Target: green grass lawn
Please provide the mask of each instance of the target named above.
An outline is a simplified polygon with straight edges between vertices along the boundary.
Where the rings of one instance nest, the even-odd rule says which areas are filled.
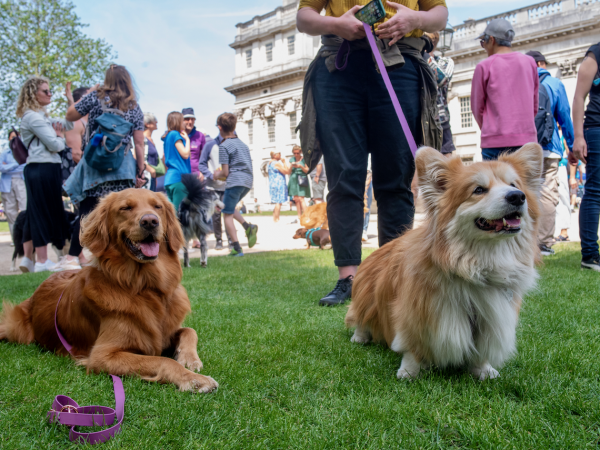
[[[0,232],[9,232],[9,229],[8,222],[4,221],[0,221]]]
[[[462,448],[582,449],[598,447],[600,437],[600,274],[580,270],[578,244],[557,247],[557,255],[545,259],[538,290],[525,300],[518,330],[518,355],[500,371],[500,379],[478,382],[460,370],[430,371],[416,381],[398,381],[395,376],[401,357],[380,346],[350,344],[351,332],[343,326],[345,307],[323,308],[316,305],[319,297],[330,290],[336,274],[330,251],[294,251],[248,255],[243,258],[210,258],[208,270],[201,270],[196,258],[185,272],[184,281],[194,310],[185,323],[198,331],[200,356],[204,364],[204,373],[213,377],[221,384],[217,392],[205,396],[179,392],[173,385],[159,385],[127,377],[123,378],[127,399],[122,434],[101,448],[108,449],[210,449],[367,448],[371,449]],[[55,395],[68,394],[82,405],[97,404],[114,406],[112,383],[107,375],[87,375],[68,358],[58,357],[34,345],[24,346],[1,342],[0,347],[0,449],[82,448],[68,441],[68,428],[47,424],[45,415]],[[1,277],[0,296],[15,302],[26,299],[45,278],[43,273]]]

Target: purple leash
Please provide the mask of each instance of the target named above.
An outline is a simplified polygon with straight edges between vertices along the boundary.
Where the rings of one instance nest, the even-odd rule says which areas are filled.
[[[369,25],[363,22],[364,29],[370,46],[390,97],[396,113],[410,148],[414,159],[417,151],[417,146],[413,136],[409,127],[402,109],[392,85],[376,44],[374,35]],[[341,71],[345,69],[347,65],[349,57],[350,43],[345,39],[338,51],[335,63],[337,69]]]
[[[81,406],[68,396],[60,395],[56,396],[51,409],[47,414],[50,423],[58,422],[63,425],[71,426],[69,437],[71,441],[85,442],[91,444],[104,443],[119,432],[124,416],[125,393],[121,379],[117,376],[112,376],[115,399],[115,409],[103,406]],[[57,324],[57,316],[58,308],[64,292],[58,300],[55,312],[55,328],[61,342],[67,351],[72,355],[72,347],[61,334]],[[104,426],[113,424],[116,418],[117,423],[111,427],[97,432],[82,433],[75,430],[75,426]]]

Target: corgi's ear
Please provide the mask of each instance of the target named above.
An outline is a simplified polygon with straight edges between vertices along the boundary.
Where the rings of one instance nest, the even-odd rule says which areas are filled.
[[[438,151],[430,147],[422,147],[417,151],[416,158],[416,168],[418,177],[420,193],[428,209],[436,205],[439,199],[444,193],[447,188],[449,173],[449,162],[452,160],[445,157]]]
[[[538,192],[541,188],[543,165],[543,151],[541,146],[536,143],[530,143],[525,145],[520,149],[513,153],[508,155],[501,155],[498,161],[506,162],[514,167],[523,181],[527,184],[529,188]]]

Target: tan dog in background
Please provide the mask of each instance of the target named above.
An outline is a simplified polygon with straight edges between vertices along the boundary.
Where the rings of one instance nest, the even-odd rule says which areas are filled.
[[[320,228],[324,230],[328,230],[327,206],[327,202],[323,202],[307,207],[301,217],[300,224],[307,229]]]
[[[50,350],[63,355],[68,354],[59,339],[54,324],[56,305],[62,295],[57,315],[58,327],[65,338],[73,347],[72,351],[78,360],[88,371],[137,376],[145,380],[176,384],[181,391],[210,392],[219,386],[214,379],[193,372],[201,370],[202,364],[197,353],[197,335],[194,329],[180,327],[191,308],[186,291],[181,285],[182,270],[178,254],[184,240],[174,208],[165,195],[142,189],[128,189],[106,196],[82,222],[81,241],[94,255],[94,264],[79,271],[66,271],[53,274],[35,291],[31,298],[16,306],[5,303],[0,318],[0,339],[26,344],[36,342]],[[175,359],[162,357],[163,352],[172,354]]]
[[[419,185],[425,205],[427,216],[423,225],[408,232],[374,252],[361,264],[352,289],[352,301],[345,319],[347,327],[357,327],[351,341],[362,343],[373,342],[386,343],[393,351],[404,354],[398,374],[398,378],[416,377],[421,369],[433,364],[441,368],[449,366],[468,366],[473,375],[481,380],[499,376],[493,366],[499,368],[516,350],[516,328],[523,295],[534,286],[537,276],[534,265],[539,257],[537,242],[538,197],[540,188],[542,167],[542,148],[536,144],[528,144],[510,156],[501,156],[499,161],[485,162],[464,166],[459,157],[448,159],[432,148],[420,148],[416,157]]]

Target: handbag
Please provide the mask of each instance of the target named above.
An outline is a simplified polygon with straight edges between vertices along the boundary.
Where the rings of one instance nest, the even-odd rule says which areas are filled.
[[[302,187],[309,187],[309,183],[308,176],[303,174],[297,174],[297,178],[299,186]]]
[[[34,135],[31,140],[28,146],[26,148],[17,130],[13,126],[12,130],[18,135],[9,142],[9,146],[12,152],[14,158],[16,162],[20,165],[25,164],[27,160],[29,153],[29,149],[35,139],[38,139],[39,144],[39,138]]]
[[[156,178],[157,178],[166,174],[166,168],[162,160],[160,158],[159,161],[157,165],[155,166],[148,164],[151,167],[155,170],[156,174]]]
[[[100,100],[101,106],[104,113],[94,120],[97,126],[94,135],[90,138],[90,122],[87,123],[86,132],[87,144],[84,151],[84,157],[88,165],[100,172],[107,172],[117,170],[123,162],[125,154],[131,147],[131,139],[125,145],[122,140],[131,134],[134,125],[124,118],[124,113],[118,109],[108,108],[104,100]]]

